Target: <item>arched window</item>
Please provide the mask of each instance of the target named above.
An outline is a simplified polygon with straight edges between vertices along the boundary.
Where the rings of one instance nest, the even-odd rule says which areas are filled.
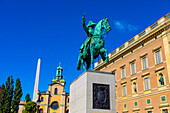
[[[54,94],[57,94],[57,88],[55,88]]]
[[[41,102],[43,102],[43,97],[41,97]]]
[[[39,113],[43,113],[43,109],[41,109],[40,108]]]
[[[66,113],[69,113],[69,110],[67,110]]]
[[[60,71],[58,71],[58,75],[60,75]]]

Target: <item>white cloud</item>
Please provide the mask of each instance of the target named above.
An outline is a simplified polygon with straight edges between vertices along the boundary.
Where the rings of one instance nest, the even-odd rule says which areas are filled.
[[[124,21],[114,21],[114,24],[115,28],[121,31],[126,31],[131,32],[136,31],[140,28],[138,26],[129,24]]]

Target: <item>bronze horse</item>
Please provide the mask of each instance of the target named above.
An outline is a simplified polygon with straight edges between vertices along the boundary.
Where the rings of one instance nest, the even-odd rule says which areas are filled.
[[[93,36],[91,37],[89,43],[87,45],[87,50],[86,54],[83,54],[83,52],[80,52],[79,54],[77,66],[77,70],[80,70],[82,64],[83,69],[86,70],[90,68],[90,64],[91,66],[91,70],[93,70],[94,59],[96,59],[100,54],[102,58],[107,64],[108,62],[108,53],[107,49],[104,48],[104,42],[103,38],[105,38],[101,35],[106,34],[106,37],[108,33],[111,29],[110,24],[109,26],[109,21],[105,16],[105,18],[99,21],[95,28]],[[85,66],[85,61],[86,63],[86,69]],[[101,30],[105,29],[104,30],[104,31]]]

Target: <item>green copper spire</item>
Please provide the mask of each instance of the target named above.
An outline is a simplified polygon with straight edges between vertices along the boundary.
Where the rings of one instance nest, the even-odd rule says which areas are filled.
[[[56,80],[60,80],[63,79],[63,73],[62,75],[63,71],[63,68],[61,67],[61,63],[59,63],[59,67],[57,67],[56,76]]]
[[[59,65],[56,70],[56,78],[53,77],[52,83],[53,82],[60,81],[61,82],[65,82],[65,80],[63,76],[63,68],[61,67],[61,63],[59,63]]]

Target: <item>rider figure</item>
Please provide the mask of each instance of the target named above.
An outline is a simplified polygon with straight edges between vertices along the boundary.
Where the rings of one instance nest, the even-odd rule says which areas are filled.
[[[91,39],[92,38],[94,33],[93,28],[94,28],[96,24],[94,22],[90,21],[88,23],[86,27],[85,22],[85,13],[82,18],[82,25],[86,33],[87,38],[83,44],[81,45],[80,49],[80,53],[84,53],[82,54],[87,55],[87,49],[89,45],[89,43]]]

